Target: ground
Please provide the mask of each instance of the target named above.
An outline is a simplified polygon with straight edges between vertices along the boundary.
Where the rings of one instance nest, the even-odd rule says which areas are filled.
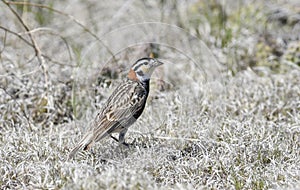
[[[0,12],[0,117],[0,189],[300,189],[300,53],[300,4],[296,1],[208,1],[129,1],[28,1],[19,3],[15,1],[1,1]],[[117,85],[122,82],[134,61],[145,56],[154,56],[166,64],[156,69],[151,81],[151,91],[143,115],[127,132],[126,141],[132,145],[126,147],[109,138],[95,144],[91,150],[79,152],[74,159],[66,161],[67,155],[88,129],[96,114]]]

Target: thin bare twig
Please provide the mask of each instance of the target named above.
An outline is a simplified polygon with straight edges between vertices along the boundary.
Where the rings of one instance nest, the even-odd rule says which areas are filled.
[[[32,47],[33,47],[33,43],[32,45],[28,40],[23,37],[22,36],[22,35],[13,31],[2,26],[0,26],[0,29],[4,30],[4,31],[12,34],[16,36],[26,43],[28,45]]]
[[[66,17],[67,17],[73,21],[87,32],[103,45],[104,47],[112,57],[112,58],[116,63],[117,61],[114,54],[109,48],[97,35],[92,32],[78,20],[72,16],[63,12],[48,6],[40,4],[25,2],[20,2],[4,1],[8,4],[17,5],[23,5],[32,6],[36,7],[43,8],[50,10],[54,12],[62,15]]]
[[[30,31],[29,27],[27,25],[16,11],[11,7],[10,2],[6,1],[2,1],[11,11],[14,14],[21,24],[25,29],[28,33],[28,35],[30,38],[32,45],[32,46],[35,51],[36,57],[37,55],[38,60],[43,72],[45,81],[46,90],[46,95],[48,94],[49,88],[50,87],[48,77],[48,73],[45,65],[45,61],[42,55],[41,51],[33,37],[31,33],[28,31]]]
[[[186,138],[172,137],[157,136],[154,136],[154,138],[159,139],[170,140],[174,140],[178,141],[176,140],[188,141],[197,142],[201,142],[201,140],[199,139],[190,138]]]
[[[5,29],[5,33],[3,39],[3,47],[0,51],[0,57],[5,48],[6,40],[7,35],[7,31]]]
[[[47,35],[48,34],[56,36],[59,36],[64,43],[66,45],[69,56],[69,58],[71,61],[72,63],[73,59],[71,53],[71,49],[66,39],[67,38],[65,38],[58,33],[51,29],[52,28],[47,28],[43,27],[45,28],[36,28],[30,31],[26,32],[25,33],[25,34],[30,33],[32,33],[40,31],[47,31]],[[46,58],[50,59],[49,56],[47,56],[43,54],[43,57],[48,57]],[[65,65],[64,63],[63,65]]]

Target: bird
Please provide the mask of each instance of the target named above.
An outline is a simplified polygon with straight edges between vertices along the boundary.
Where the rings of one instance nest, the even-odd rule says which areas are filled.
[[[121,144],[128,145],[125,141],[125,135],[127,132],[129,127],[139,118],[143,111],[145,107],[147,98],[149,94],[150,87],[149,85],[151,76],[155,69],[164,63],[154,58],[145,57],[137,60],[132,66],[129,71],[127,77],[123,82],[119,84],[108,99],[104,105],[97,114],[89,129],[83,137],[79,142],[70,152],[68,156],[68,160],[74,157],[74,156],[80,149],[86,150],[90,149],[94,143],[99,141],[108,136],[110,136]],[[119,133],[118,139],[111,135],[113,133]]]

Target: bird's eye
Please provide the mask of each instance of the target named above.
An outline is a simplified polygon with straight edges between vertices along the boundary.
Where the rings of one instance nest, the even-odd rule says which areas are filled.
[[[144,65],[148,65],[149,64],[148,60],[147,62],[144,62]]]
[[[141,71],[137,71],[139,72],[135,72],[140,76],[144,76],[144,73]]]

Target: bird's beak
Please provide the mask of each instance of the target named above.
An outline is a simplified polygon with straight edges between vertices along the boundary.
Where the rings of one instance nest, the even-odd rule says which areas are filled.
[[[156,60],[156,62],[154,64],[155,67],[157,67],[164,64],[163,63],[163,62]]]

